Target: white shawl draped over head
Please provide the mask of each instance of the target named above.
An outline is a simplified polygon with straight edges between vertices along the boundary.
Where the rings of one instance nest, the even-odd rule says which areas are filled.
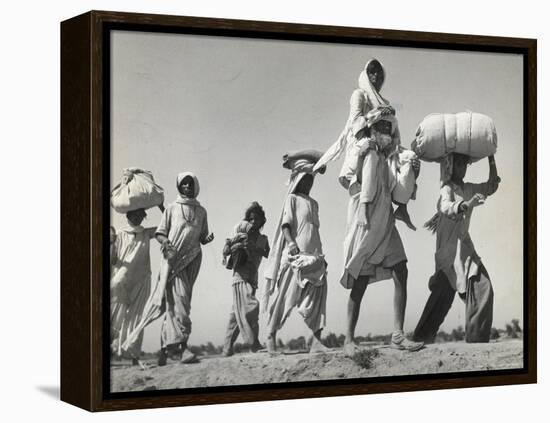
[[[291,162],[291,174],[287,184],[288,188],[279,217],[274,235],[272,248],[270,252],[264,273],[266,280],[266,284],[262,300],[262,310],[266,311],[269,297],[273,293],[277,279],[278,279],[282,256],[285,245],[285,240],[281,226],[283,217],[284,205],[290,194],[294,194],[299,183],[305,175],[310,174],[314,176],[319,171],[314,171],[314,167],[315,163],[311,160],[307,159],[298,159]],[[319,172],[325,171],[322,167]]]
[[[176,184],[177,184],[178,196],[176,200],[177,203],[192,205],[201,205],[196,199],[200,192],[200,187],[198,179],[194,173],[190,172],[182,172],[177,175]],[[183,195],[180,190],[180,185],[185,177],[191,177],[194,182],[194,198],[190,198]]]
[[[373,58],[366,63],[364,68],[361,72],[358,79],[358,86],[364,93],[373,109],[384,107],[391,107],[389,101],[385,99],[373,85],[367,73],[367,69],[372,63],[376,62],[380,65],[381,71],[381,76],[382,80],[380,86],[381,88],[385,79],[385,70],[382,64],[377,59]],[[316,164],[313,170],[317,171],[322,166],[326,166],[326,164],[339,158],[346,148],[348,134],[353,124],[352,117],[350,116],[341,134],[334,144],[330,147]]]
[[[366,94],[370,104],[374,108],[385,106],[390,106],[389,101],[384,98],[379,92],[382,87],[385,80],[385,76],[386,72],[381,62],[374,58],[371,58],[366,64],[363,70],[360,74],[358,80],[358,84],[359,88],[363,90]],[[367,70],[369,66],[375,63],[375,62],[379,64],[381,71],[381,75],[378,75],[381,79],[380,85],[378,90],[374,87],[368,76]]]
[[[128,350],[138,338],[146,326],[161,316],[163,311],[163,302],[165,298],[165,292],[167,283],[177,274],[177,270],[173,271],[172,267],[166,258],[161,255],[161,261],[158,278],[154,284],[150,295],[144,308],[141,321],[139,323],[127,337],[121,349]],[[196,199],[200,191],[200,186],[197,177],[191,172],[183,172],[178,174],[176,179],[177,187],[179,193],[175,203],[193,206],[201,205]],[[184,178],[190,176],[194,182],[194,192],[195,198],[189,198],[180,193],[180,185]],[[183,269],[197,257],[201,249],[196,249],[181,257],[177,265],[179,269]],[[194,212],[191,211],[191,214],[185,218],[189,220],[194,220]]]

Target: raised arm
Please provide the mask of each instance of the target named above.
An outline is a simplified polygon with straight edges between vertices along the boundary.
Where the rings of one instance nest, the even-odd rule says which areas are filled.
[[[489,165],[489,179],[487,183],[487,191],[486,195],[488,196],[494,194],[497,190],[499,186],[500,181],[500,177],[498,175],[495,159],[493,155],[488,157]]]
[[[482,195],[486,197],[494,194],[497,190],[500,182],[500,178],[498,175],[495,161],[494,156],[488,156],[489,166],[489,176],[487,182],[474,184],[467,184],[470,185],[473,193]]]

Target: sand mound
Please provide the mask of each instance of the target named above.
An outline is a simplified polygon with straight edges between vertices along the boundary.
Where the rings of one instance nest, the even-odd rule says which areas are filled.
[[[294,353],[271,356],[267,353],[239,354],[227,358],[218,356],[203,357],[198,363],[183,365],[171,360],[165,367],[157,367],[155,361],[148,361],[150,369],[144,370],[121,363],[114,364],[111,369],[111,382],[112,392],[134,391],[255,384],[370,377],[440,373],[521,368],[523,364],[523,342],[518,340],[483,344],[449,343],[430,345],[418,352],[412,353],[394,350],[383,346],[374,347],[380,352],[374,357],[370,368],[364,368],[343,354],[339,348],[323,354]]]

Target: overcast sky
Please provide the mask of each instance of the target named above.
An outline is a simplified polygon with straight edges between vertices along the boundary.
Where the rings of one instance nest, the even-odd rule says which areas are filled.
[[[157,182],[165,188],[167,204],[176,198],[175,176],[182,171],[195,171],[201,185],[199,200],[207,210],[210,227],[217,239],[203,248],[203,263],[193,291],[191,344],[222,344],[232,300],[230,272],[221,265],[221,249],[249,203],[255,200],[263,204],[268,218],[264,231],[271,241],[282,205],[289,173],[281,165],[284,152],[304,148],[326,149],[339,136],[349,113],[349,97],[357,85],[357,78],[368,58],[377,57],[386,68],[386,81],[381,92],[396,108],[404,147],[409,147],[419,122],[429,113],[471,110],[492,116],[498,132],[497,166],[502,183],[498,192],[473,213],[470,234],[493,282],[495,294],[494,327],[523,316],[523,178],[522,57],[518,55],[333,44],[115,31],[112,38],[111,186],[119,182],[124,167],[135,166],[152,171]],[[405,331],[414,329],[429,293],[427,283],[434,270],[435,237],[420,226],[434,214],[439,188],[439,166],[423,162],[416,201],[409,203],[409,211],[419,231],[413,232],[397,223],[408,256],[409,284]],[[348,291],[337,283],[343,268],[342,250],[348,195],[337,182],[341,161],[333,163],[325,174],[316,178],[311,194],[320,204],[321,237],[329,268],[326,332],[344,333]],[[392,280],[372,284],[366,291],[356,335],[381,334],[392,331]],[[308,333],[296,312],[279,334],[283,340]],[[464,306],[458,296],[442,328],[449,330],[464,322]],[[469,167],[465,180],[479,183],[488,177],[488,163],[484,160]],[[159,349],[159,321],[145,330],[144,351]],[[152,273],[156,279],[160,255],[157,241],[151,241]],[[151,210],[144,226],[156,226],[160,219],[160,211]],[[126,225],[125,217],[111,211],[112,224],[118,228]],[[266,336],[261,318],[261,340]]]

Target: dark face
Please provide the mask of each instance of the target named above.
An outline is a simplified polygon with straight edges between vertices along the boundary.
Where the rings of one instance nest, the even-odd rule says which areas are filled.
[[[366,70],[369,80],[376,90],[380,90],[383,83],[384,77],[383,71],[382,67],[378,61],[370,62]]]
[[[250,229],[257,231],[261,228],[264,223],[262,218],[257,213],[253,212],[251,212],[248,221],[252,226],[253,227]]]
[[[368,76],[371,83],[375,88],[375,89],[379,90],[380,88],[380,80],[378,72],[371,72],[373,73],[368,73]]]
[[[127,219],[132,225],[137,226],[141,224],[146,216],[146,212],[142,209],[138,209],[138,210],[128,212],[126,215]]]
[[[384,135],[391,135],[392,126],[391,122],[390,122],[386,120],[381,120],[377,122],[373,125],[373,126],[375,130]]]
[[[181,182],[178,188],[179,192],[184,196],[190,198],[194,198],[195,196],[195,185],[194,180],[191,176],[186,176]]]
[[[309,195],[310,192],[313,185],[314,177],[310,174],[306,174],[306,175],[302,177],[296,188],[295,192],[307,195]]]
[[[468,162],[468,157],[464,155],[459,154],[455,154],[453,158],[453,170],[452,179],[455,181],[462,181],[466,173]]]

